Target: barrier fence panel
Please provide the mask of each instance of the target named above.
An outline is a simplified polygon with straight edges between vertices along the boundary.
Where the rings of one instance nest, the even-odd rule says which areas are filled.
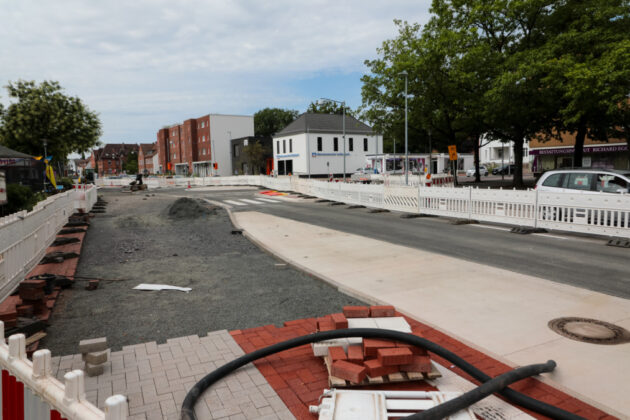
[[[528,226],[533,227],[535,222],[536,200],[536,191],[483,189],[474,188],[470,189],[471,199],[471,218],[477,220],[513,224],[521,226]]]
[[[390,210],[402,211],[406,212],[419,213],[418,191],[418,187],[396,186],[384,186],[383,203],[383,208]]]
[[[419,208],[419,212],[433,215],[462,218],[466,218],[470,217],[470,189],[466,188],[452,188],[444,187],[440,188],[432,187],[419,187],[417,191],[418,195]]]
[[[60,382],[52,375],[50,350],[39,350],[34,353],[32,362],[27,358],[25,344],[25,334],[17,334],[10,336],[7,344],[4,338],[4,323],[0,321],[0,367],[1,371],[0,394],[0,419],[11,420],[37,420],[60,419],[93,420],[126,420],[128,411],[127,398],[119,394],[109,397],[105,402],[105,413],[88,401],[85,396],[84,373],[79,369],[64,374],[65,384]]]
[[[538,191],[538,198],[537,227],[586,233],[625,237],[630,237],[630,194],[607,194],[603,193],[591,194],[578,193],[572,194],[560,194]]]

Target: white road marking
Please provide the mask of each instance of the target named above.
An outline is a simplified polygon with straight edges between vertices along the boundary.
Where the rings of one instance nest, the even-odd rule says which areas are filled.
[[[493,226],[478,224],[471,224],[470,226],[481,228],[491,229],[505,231],[510,231],[511,229],[512,228],[508,228]]]
[[[240,201],[245,202],[250,204],[254,204],[259,205],[265,204],[264,202],[254,201],[256,200],[244,199],[239,199]]]
[[[276,200],[265,198],[260,197],[255,199],[258,200],[271,203],[278,203],[281,201],[277,200]]]
[[[234,205],[239,206],[246,206],[247,204],[232,200],[223,200],[223,202]]]

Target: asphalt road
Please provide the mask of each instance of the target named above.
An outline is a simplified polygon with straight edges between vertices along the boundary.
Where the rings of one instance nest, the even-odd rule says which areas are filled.
[[[311,199],[301,199],[291,202],[241,206],[233,206],[232,211],[258,211],[298,221],[420,249],[480,263],[625,298],[630,298],[630,249],[605,246],[606,240],[599,238],[589,238],[559,233],[521,235],[510,233],[509,228],[493,225],[453,225],[449,219],[437,217],[405,219],[400,217],[402,213],[369,213],[367,209],[349,209],[345,206],[332,206],[328,203],[317,203]],[[190,191],[185,194],[203,197],[218,202],[243,198],[250,200],[261,196],[256,189],[215,192],[205,191]]]

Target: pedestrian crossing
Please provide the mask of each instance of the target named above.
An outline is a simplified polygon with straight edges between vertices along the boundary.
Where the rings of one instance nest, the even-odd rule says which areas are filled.
[[[223,203],[235,206],[259,205],[263,205],[277,203],[281,203],[281,201],[267,198],[262,198],[248,199],[242,198],[240,199],[221,200],[223,201]]]

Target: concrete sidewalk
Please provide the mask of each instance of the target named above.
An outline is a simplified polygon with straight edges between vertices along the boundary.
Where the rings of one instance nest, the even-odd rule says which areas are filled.
[[[234,220],[252,240],[279,257],[333,284],[349,294],[368,301],[394,305],[399,311],[436,328],[512,366],[543,362],[553,358],[559,366],[552,374],[545,375],[544,381],[619,418],[630,418],[630,401],[627,397],[627,379],[630,375],[630,344],[605,346],[578,342],[559,336],[546,326],[554,318],[572,316],[599,319],[630,329],[630,301],[538,278],[389,243],[255,212],[239,212],[232,215]]]

